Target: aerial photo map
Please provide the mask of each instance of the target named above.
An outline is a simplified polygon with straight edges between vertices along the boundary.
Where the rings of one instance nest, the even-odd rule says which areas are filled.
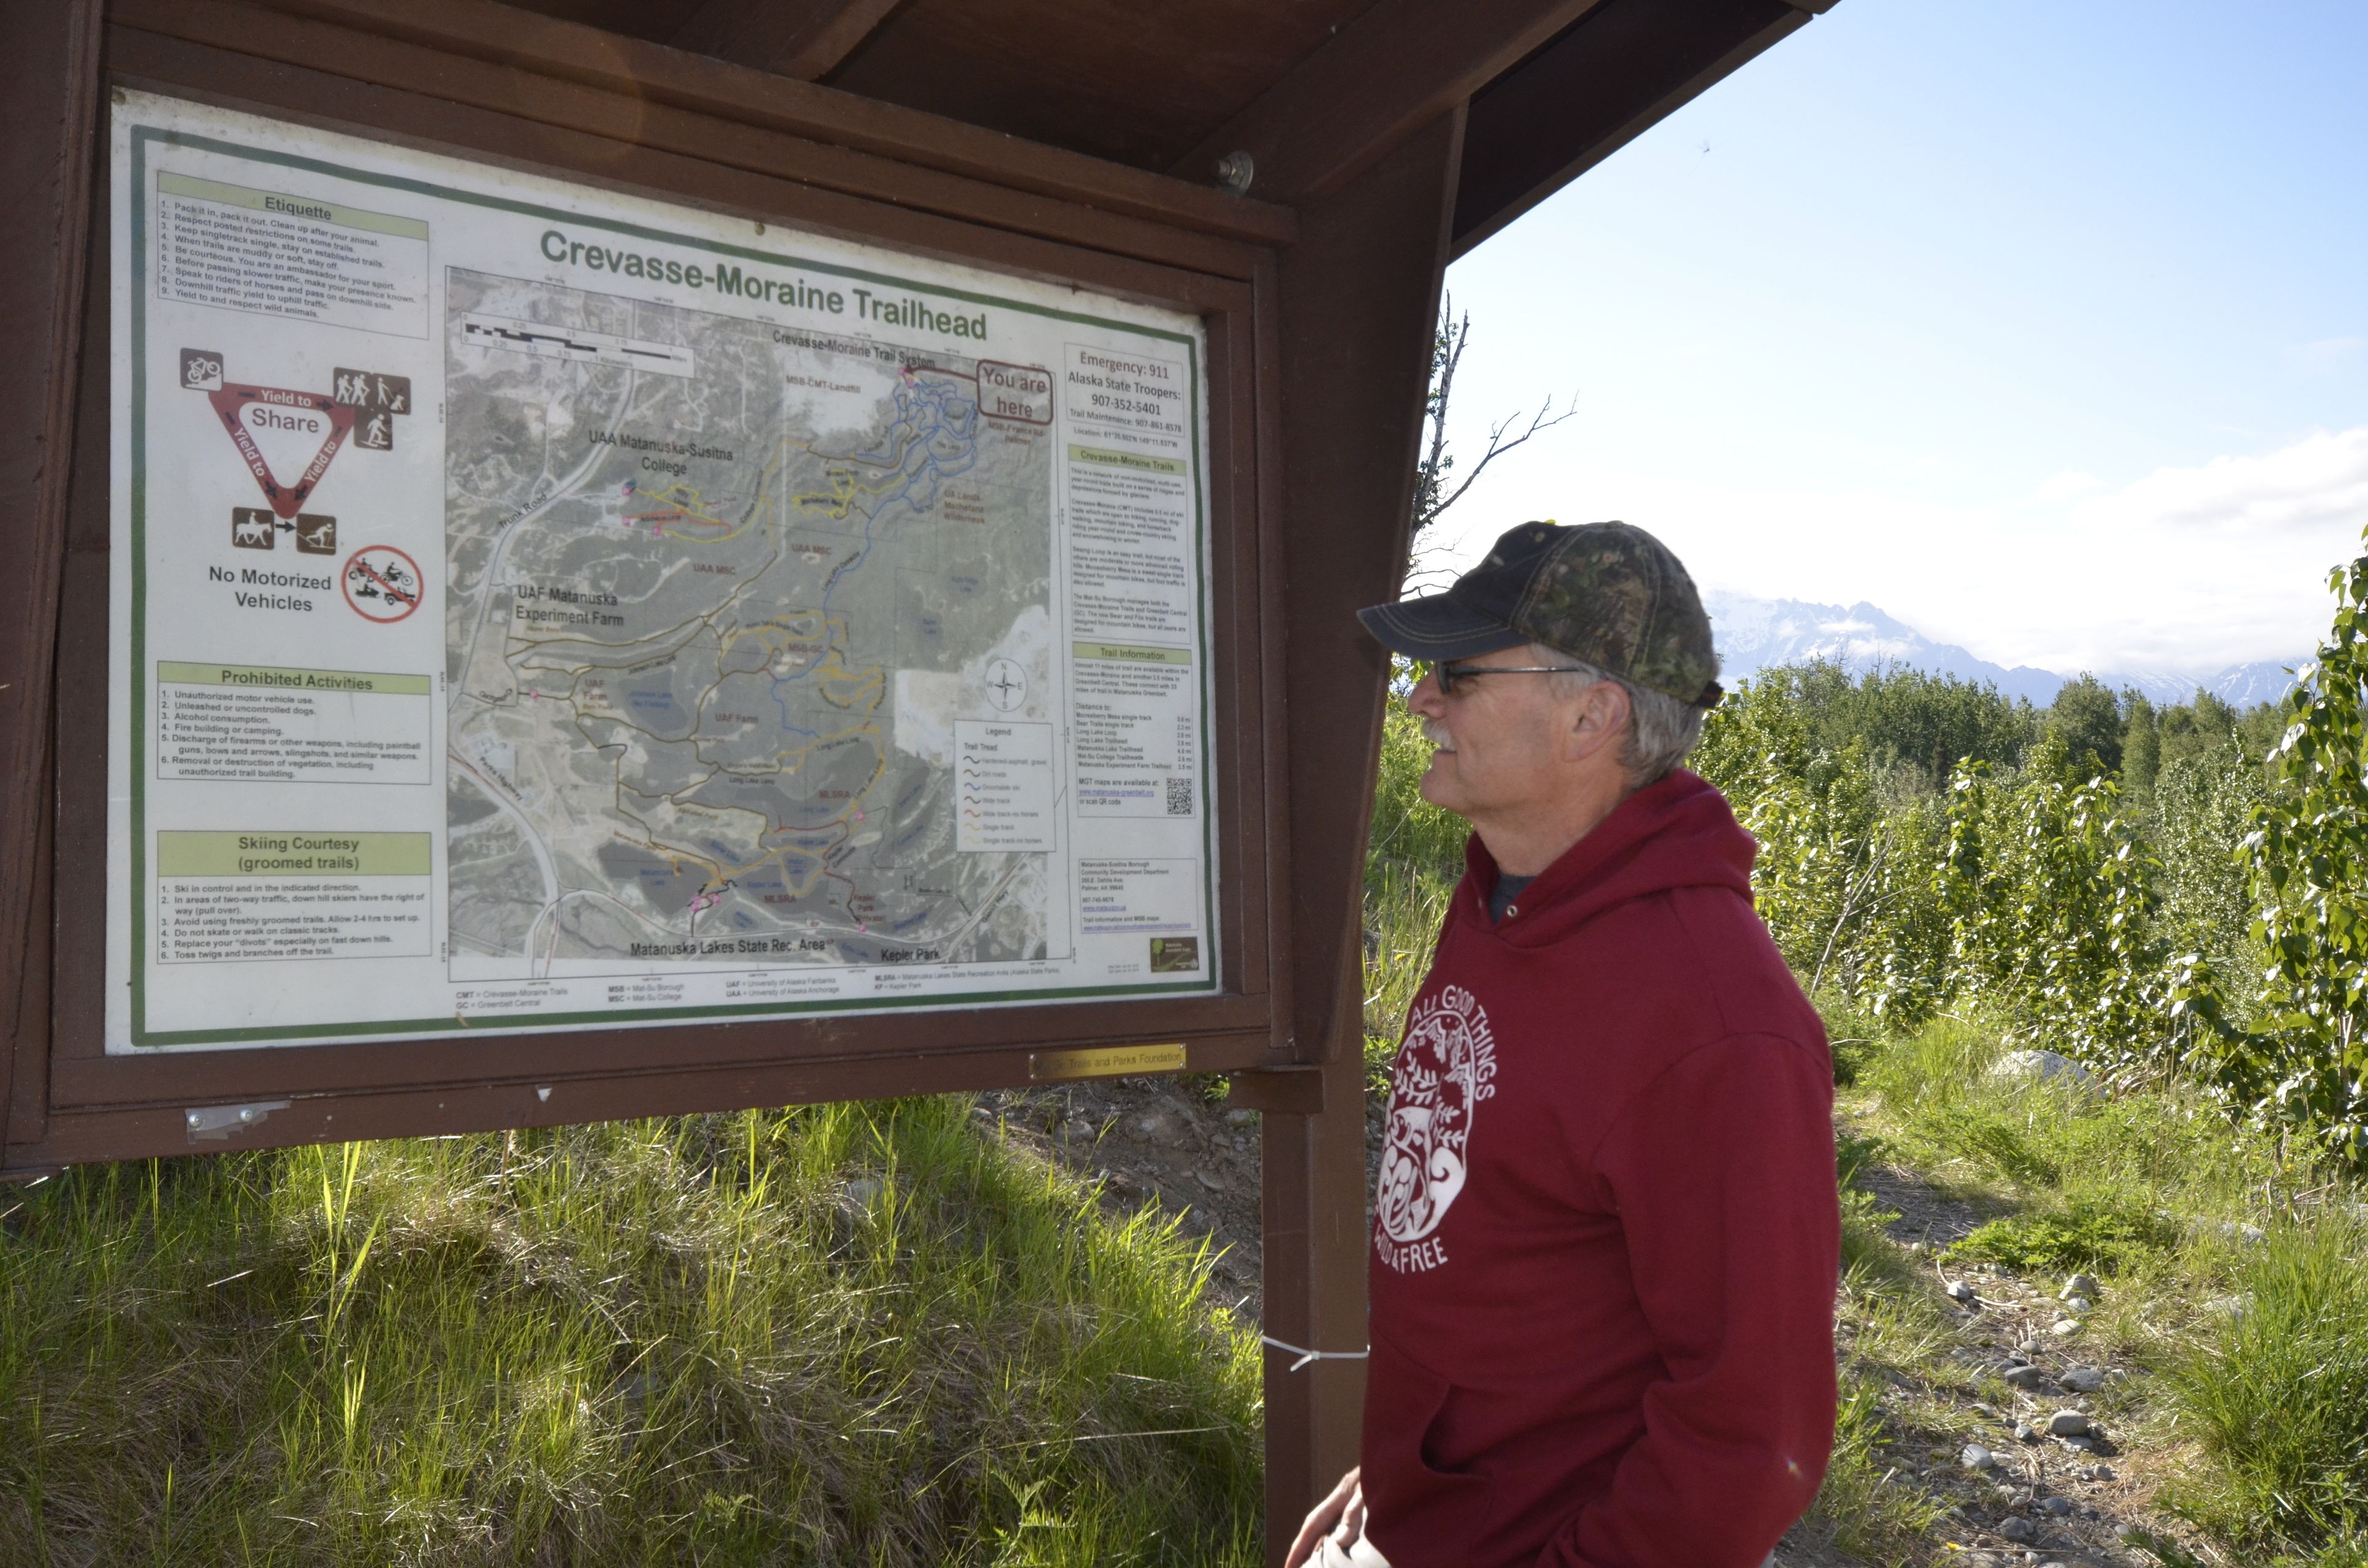
[[[673,958],[810,965],[995,961],[1048,957],[1048,847],[984,851],[962,825],[982,801],[962,789],[954,715],[989,713],[1042,725],[1053,718],[1051,431],[981,415],[976,360],[455,268],[447,272],[446,362],[449,928],[453,975],[513,976],[609,960],[636,972]]]

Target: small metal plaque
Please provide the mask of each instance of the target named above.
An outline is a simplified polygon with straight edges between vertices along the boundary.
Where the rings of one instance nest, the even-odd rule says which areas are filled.
[[[1187,1052],[1183,1043],[1169,1043],[1095,1048],[1072,1051],[1030,1053],[1030,1078],[1036,1082],[1181,1071],[1186,1067]]]

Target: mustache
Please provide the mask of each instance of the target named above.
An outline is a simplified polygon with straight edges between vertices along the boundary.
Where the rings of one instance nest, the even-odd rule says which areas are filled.
[[[1421,733],[1425,740],[1440,749],[1452,753],[1455,749],[1455,744],[1451,733],[1433,720],[1426,718],[1421,721]]]

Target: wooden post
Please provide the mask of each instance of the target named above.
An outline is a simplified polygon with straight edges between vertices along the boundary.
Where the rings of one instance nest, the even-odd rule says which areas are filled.
[[[9,323],[18,357],[10,375],[0,381],[0,462],[16,477],[20,501],[0,524],[0,551],[10,562],[0,586],[0,778],[15,785],[0,791],[0,1144],[42,1131],[39,1105],[46,1097],[48,858],[50,710],[59,553],[47,543],[63,532],[73,439],[93,147],[90,127],[97,112],[99,15],[97,0],[0,8],[0,196],[19,224],[11,264],[0,267],[0,312]]]
[[[1355,621],[1356,608],[1395,597],[1406,555],[1416,458],[1461,152],[1463,115],[1458,108],[1302,214],[1301,240],[1281,257],[1278,335],[1281,357],[1290,801],[1294,1039],[1323,1076],[1320,1111],[1268,1113],[1263,1125],[1266,1331],[1305,1348],[1351,1352],[1365,1347],[1365,1119],[1361,1041],[1361,877],[1387,668],[1386,653]],[[1268,1554],[1277,1563],[1307,1508],[1356,1459],[1363,1392],[1363,1362],[1325,1359],[1291,1372],[1293,1357],[1269,1347],[1266,1359]]]

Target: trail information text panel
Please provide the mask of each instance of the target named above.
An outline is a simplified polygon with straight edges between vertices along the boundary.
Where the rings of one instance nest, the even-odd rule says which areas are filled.
[[[1215,971],[1202,327],[1185,315],[152,96],[127,92],[114,107],[108,1051],[128,1053],[1209,991]]]

